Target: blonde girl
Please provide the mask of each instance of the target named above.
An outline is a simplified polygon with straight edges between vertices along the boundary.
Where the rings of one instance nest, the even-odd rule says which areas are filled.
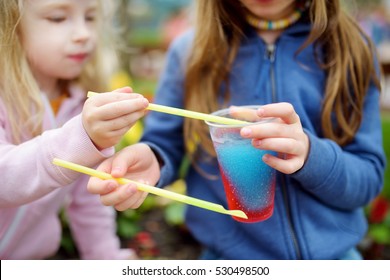
[[[103,46],[102,13],[100,0],[12,0],[0,2],[0,166],[2,173],[0,193],[0,259],[33,259],[46,258],[54,255],[60,244],[61,230],[57,212],[65,206],[73,234],[80,253],[80,257],[89,259],[118,258],[131,258],[134,252],[121,249],[115,230],[115,218],[113,209],[102,206],[98,197],[86,192],[86,178],[75,173],[60,169],[52,164],[53,157],[62,158],[92,167],[114,153],[114,146],[138,118],[142,117],[148,101],[140,95],[132,93],[130,88],[121,89],[113,93],[106,93],[86,101],[86,90],[107,90],[107,75],[101,62]]]

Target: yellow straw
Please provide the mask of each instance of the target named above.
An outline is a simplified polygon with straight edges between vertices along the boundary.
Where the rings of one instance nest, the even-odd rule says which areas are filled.
[[[248,122],[240,120],[222,117],[193,111],[176,108],[167,106],[150,103],[149,104],[149,105],[146,109],[159,112],[185,117],[202,120],[221,124],[230,125],[236,125],[247,124]],[[99,93],[89,91],[87,96],[90,97],[95,95]]]
[[[227,210],[221,205],[213,203],[203,200],[180,194],[163,189],[151,186],[138,182],[133,181],[129,179],[123,178],[113,178],[110,174],[93,169],[80,165],[67,161],[56,158],[53,159],[53,164],[95,177],[105,180],[110,179],[114,179],[120,184],[125,184],[132,183],[137,185],[138,190],[150,193],[167,198],[202,208],[224,214],[235,216],[242,218],[247,219],[247,215],[243,211],[239,210]]]

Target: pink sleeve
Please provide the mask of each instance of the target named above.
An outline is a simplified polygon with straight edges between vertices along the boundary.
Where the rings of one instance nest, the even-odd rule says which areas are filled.
[[[120,249],[120,241],[116,233],[116,213],[114,208],[103,205],[100,201],[99,196],[88,193],[86,189],[87,177],[83,175],[81,179],[77,183],[77,185],[73,188],[71,200],[67,208],[68,217],[73,236],[82,259],[127,259],[134,258],[135,254],[131,249]]]
[[[72,171],[53,165],[52,161],[55,157],[91,167],[95,166],[104,159],[114,153],[114,148],[108,149],[103,152],[98,151],[89,138],[82,125],[81,116],[80,114],[66,123],[63,127],[46,131],[41,135],[19,145],[14,145],[7,141],[7,133],[4,127],[0,125],[0,163],[1,177],[0,198],[0,207],[15,207],[35,200],[43,196],[56,188],[67,185],[77,179],[81,175],[76,172]]]

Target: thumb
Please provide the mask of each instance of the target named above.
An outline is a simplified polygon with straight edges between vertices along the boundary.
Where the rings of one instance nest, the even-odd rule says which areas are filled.
[[[118,88],[120,89],[116,89],[112,92],[130,93],[134,92],[133,91],[133,89],[131,87],[127,86],[126,87]]]
[[[111,175],[116,178],[120,177],[124,177],[127,173],[129,167],[134,164],[135,159],[133,155],[134,155],[134,151],[133,153],[130,145],[129,147],[125,148],[115,155],[114,160],[113,158],[112,164]]]

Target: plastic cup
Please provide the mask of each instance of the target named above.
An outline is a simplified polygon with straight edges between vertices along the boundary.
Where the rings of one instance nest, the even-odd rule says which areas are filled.
[[[262,161],[263,154],[276,154],[275,152],[262,150],[256,148],[251,144],[252,140],[240,137],[240,130],[247,125],[260,124],[274,121],[276,119],[270,118],[260,119],[258,116],[257,119],[247,124],[239,125],[225,125],[205,121],[209,127],[210,133],[217,156],[218,161],[228,205],[229,210],[241,210],[248,216],[248,220],[237,217],[232,217],[237,221],[250,223],[264,221],[273,215],[276,175],[276,170],[270,167]],[[212,113],[213,115],[244,120],[248,121],[247,117],[240,118],[236,116],[234,118],[230,113],[231,109],[224,109]],[[255,115],[255,111],[260,106],[241,106],[240,109],[251,110],[251,115]]]

